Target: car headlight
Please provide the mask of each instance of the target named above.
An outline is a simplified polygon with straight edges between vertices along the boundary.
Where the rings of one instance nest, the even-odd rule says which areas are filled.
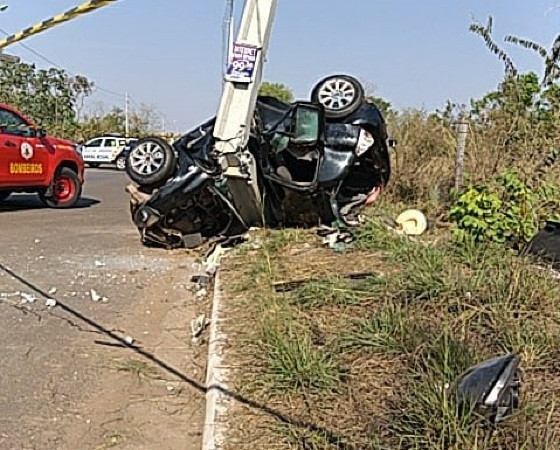
[[[457,384],[456,392],[460,401],[469,402],[477,412],[494,424],[500,422],[512,414],[514,410],[519,408],[521,380],[518,368],[520,360],[519,356],[512,354],[490,359],[469,369],[459,380]]]

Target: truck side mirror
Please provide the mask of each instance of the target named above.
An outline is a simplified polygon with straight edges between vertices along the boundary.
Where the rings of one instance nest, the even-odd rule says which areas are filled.
[[[46,137],[47,135],[47,131],[41,128],[37,128],[36,130],[35,128],[35,137],[39,138],[41,139]]]
[[[322,138],[324,125],[324,112],[320,106],[310,103],[305,103],[301,102],[295,104],[293,113],[292,132],[290,138],[290,143],[296,146],[312,146],[317,144]]]

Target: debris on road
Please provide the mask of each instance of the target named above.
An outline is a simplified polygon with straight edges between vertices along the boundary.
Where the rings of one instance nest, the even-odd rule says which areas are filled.
[[[203,275],[195,275],[191,277],[191,282],[192,282],[199,286],[207,286],[210,284],[211,278],[209,275],[205,274]]]
[[[37,299],[37,297],[35,295],[22,292],[20,294],[21,300],[21,304],[34,303]]]
[[[53,295],[57,292],[57,288],[56,287],[52,287],[54,288],[51,288],[48,292],[49,295]]]
[[[100,301],[103,303],[107,303],[108,301],[108,299],[107,298],[100,295],[93,289],[90,290],[90,295],[91,297],[94,302],[98,302]]]
[[[133,345],[135,341],[131,336],[126,336],[124,340],[125,340],[125,342],[129,345]]]
[[[201,314],[196,318],[191,321],[192,341],[195,344],[200,344],[201,336],[203,332],[209,325],[211,321],[207,318],[205,314]]]
[[[104,262],[97,260],[96,260],[94,264],[95,264],[96,267],[102,267],[106,265]]]
[[[55,299],[49,298],[47,300],[46,298],[45,306],[49,308],[55,307],[57,305],[57,301]]]
[[[219,243],[214,249],[207,257],[203,263],[206,273],[211,276],[214,276],[220,264],[221,257],[230,249],[225,248]]]
[[[196,297],[200,299],[200,298],[204,298],[206,297],[208,293],[207,289],[204,288],[200,288],[196,293]]]

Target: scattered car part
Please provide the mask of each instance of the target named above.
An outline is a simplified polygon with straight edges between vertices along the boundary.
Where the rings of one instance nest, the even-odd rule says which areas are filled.
[[[339,119],[347,116],[353,113],[359,109],[365,98],[364,90],[362,85],[356,78],[346,75],[334,75],[325,78],[319,82],[313,90],[311,96],[311,101],[322,105],[325,110],[325,114],[328,119]]]
[[[465,374],[460,377],[457,383],[456,392],[459,400],[472,406],[476,412],[487,419],[493,424],[501,422],[519,408],[521,383],[519,368],[520,359],[518,355],[510,354],[490,359],[468,369]]]
[[[547,221],[545,226],[530,242],[523,251],[524,254],[528,254],[534,256],[539,260],[551,264],[554,269],[560,269],[560,222],[556,221]]]
[[[398,216],[395,221],[395,229],[400,233],[410,236],[418,236],[423,234],[428,228],[428,222],[426,217],[421,211],[413,209],[405,211]]]
[[[197,345],[200,341],[201,336],[204,330],[210,325],[211,321],[207,318],[205,314],[202,314],[197,317],[191,321],[191,326],[192,342]]]

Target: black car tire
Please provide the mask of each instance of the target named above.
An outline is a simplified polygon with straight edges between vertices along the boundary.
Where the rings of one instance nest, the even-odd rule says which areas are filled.
[[[118,170],[123,171],[126,169],[126,157],[124,156],[120,156],[115,160],[116,167]]]
[[[100,163],[87,163],[90,168],[98,168],[100,165]]]
[[[11,194],[11,191],[0,191],[0,201],[3,201],[8,199]]]
[[[140,186],[144,186],[155,187],[163,185],[174,173],[176,169],[176,156],[174,151],[170,144],[163,139],[158,137],[148,137],[139,140],[133,149],[131,150],[126,159],[126,171],[129,178]]]
[[[340,119],[350,115],[356,111],[361,106],[365,99],[365,95],[363,86],[356,78],[346,75],[333,75],[323,79],[316,84],[311,95],[311,101],[322,105],[325,110],[325,115],[327,119]]]
[[[53,182],[53,191],[52,196],[46,196],[44,191],[40,191],[39,194],[41,200],[47,207],[60,209],[69,208],[74,206],[80,198],[82,190],[82,185],[76,172],[70,168],[64,167],[58,171]]]

